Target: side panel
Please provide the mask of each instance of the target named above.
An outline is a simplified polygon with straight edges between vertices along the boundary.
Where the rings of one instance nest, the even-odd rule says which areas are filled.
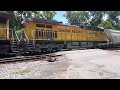
[[[0,22],[0,39],[4,39],[4,30],[3,27],[4,29],[4,24],[1,24]]]
[[[74,26],[58,25],[52,25],[52,28],[48,28],[44,27],[44,28],[42,27],[36,27],[36,23],[28,22],[30,23],[26,23],[26,30],[25,30],[27,35],[29,39],[33,39],[33,36],[35,40],[46,40],[51,39],[55,41],[105,41],[105,36],[104,32],[94,31],[96,30],[85,29]],[[39,33],[40,32],[39,34],[38,32],[39,36],[40,37],[35,37],[37,36],[35,31],[36,29],[37,28]],[[49,37],[51,38],[47,38],[50,36],[48,35],[52,35],[52,39],[51,36]],[[57,34],[55,34],[55,31],[57,31]],[[34,34],[33,32],[34,30]]]
[[[70,27],[66,27],[66,29],[70,31],[70,32],[67,32],[66,35],[66,40],[71,41],[71,29]]]
[[[33,37],[35,33],[32,32],[35,30],[36,30],[35,23],[28,22],[30,23],[26,23],[25,26],[25,32],[28,38],[29,39],[31,40],[35,37]]]
[[[62,41],[62,34],[63,33],[59,32],[60,27],[61,29],[60,25],[53,25],[53,30],[56,30],[57,32],[57,38],[54,38],[55,41]]]
[[[1,18],[0,19],[0,39],[5,40],[9,39],[9,19]]]
[[[7,39],[7,33],[6,24],[4,24],[0,23],[0,39],[4,40]]]
[[[87,39],[86,29],[85,31],[83,28],[82,33],[82,41],[86,41]]]
[[[27,35],[30,40],[33,40],[34,37],[34,40],[43,40],[54,39],[57,37],[55,36],[59,37],[56,35],[56,30],[57,32],[56,28],[52,28],[55,26],[48,24],[36,23],[31,22],[27,23],[26,24],[26,30],[25,30]],[[51,27],[46,27],[49,26]]]

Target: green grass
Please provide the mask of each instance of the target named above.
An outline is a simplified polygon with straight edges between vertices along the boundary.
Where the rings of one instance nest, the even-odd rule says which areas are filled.
[[[22,70],[17,71],[13,71],[12,74],[21,74],[22,75],[30,72],[31,70],[31,68],[27,68]]]

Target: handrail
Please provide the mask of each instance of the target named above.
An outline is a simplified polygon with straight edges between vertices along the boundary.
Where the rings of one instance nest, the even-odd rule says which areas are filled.
[[[33,35],[33,44],[35,48],[35,36],[34,38],[35,34],[34,32],[37,30],[33,30],[32,37]]]
[[[0,28],[1,29],[10,29],[8,28]]]
[[[27,36],[25,31],[23,29],[23,31],[28,42],[29,44],[29,40],[28,36]]]
[[[10,37],[13,41],[14,40],[14,36],[13,29],[9,29],[10,32],[11,30],[12,36]]]
[[[16,37],[18,41],[20,41],[18,36],[16,32],[15,31],[15,36],[14,35],[14,30],[13,29],[9,29],[11,32],[12,30],[12,38],[11,36],[12,40],[15,40],[15,38]]]
[[[20,40],[16,32],[15,33],[15,34],[17,38],[18,41],[20,41]]]

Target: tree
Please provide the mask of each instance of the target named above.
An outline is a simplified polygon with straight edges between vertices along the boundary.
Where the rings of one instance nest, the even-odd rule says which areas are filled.
[[[98,26],[102,21],[103,17],[105,13],[104,11],[66,11],[66,14],[64,15],[68,20],[69,23],[73,25],[73,24],[76,25],[81,25],[79,24],[87,25]]]
[[[52,20],[56,13],[55,11],[38,11],[34,12],[34,18],[42,18],[50,20]]]
[[[117,24],[117,30],[120,30],[120,19]]]
[[[119,28],[118,23],[119,21],[120,11],[107,11],[106,13],[108,16],[109,21],[111,22],[113,27],[116,29],[118,29]]]
[[[0,11],[3,12],[8,13],[13,15],[13,19],[12,17],[9,22],[10,22],[10,26],[9,24],[10,28],[14,28],[14,21],[15,17],[14,19],[15,16],[14,11]]]
[[[32,15],[33,11],[2,11],[8,13],[13,14],[14,18],[10,19],[10,28],[14,28],[15,30],[19,30],[23,28],[23,26],[22,21],[28,18],[32,18]]]
[[[68,21],[71,25],[75,25],[86,24],[88,23],[89,16],[87,11],[66,11],[65,15],[63,16],[67,17],[65,18],[69,20]]]
[[[97,26],[103,21],[103,17],[105,14],[105,12],[103,11],[89,11],[90,16],[89,14],[90,17],[89,24],[92,26]]]
[[[56,13],[55,11],[3,11],[6,12],[11,13],[15,16],[14,17],[11,21],[11,25],[9,25],[13,27],[12,28],[16,29],[14,30],[19,30],[23,28],[22,20],[23,21],[27,19],[28,18],[32,18],[30,19],[35,18],[43,18],[47,19],[52,20],[54,16]]]
[[[109,20],[105,20],[107,21],[103,21],[100,25],[99,23],[99,26],[104,28],[107,29],[114,29],[114,27],[113,27],[111,22]]]

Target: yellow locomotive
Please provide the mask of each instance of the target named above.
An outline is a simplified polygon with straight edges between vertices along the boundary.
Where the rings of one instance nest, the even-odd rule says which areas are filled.
[[[52,39],[55,41],[87,41],[85,42],[89,41],[98,42],[96,41],[100,42],[98,41],[102,42],[100,41],[106,41],[106,33],[105,35],[104,30],[97,27],[86,26],[82,26],[68,25],[63,25],[59,23],[61,22],[54,21],[51,23],[50,23],[51,21],[50,20],[46,20],[46,23],[44,20],[40,19],[37,21],[35,20],[31,21],[27,21],[24,23],[25,27],[25,31],[27,35],[27,38],[30,40],[46,40],[51,38]]]
[[[13,15],[6,13],[1,13],[0,11],[0,54],[8,54],[6,53],[10,52],[10,34],[9,23],[9,19],[13,17]]]
[[[85,47],[86,48],[95,48],[95,46],[99,43],[103,43],[107,42],[107,37],[105,32],[103,31],[105,30],[98,27],[86,26],[65,25],[55,20],[37,19],[29,19],[27,20],[23,23],[25,28],[24,29],[21,37],[18,36],[14,31],[9,28],[9,19],[13,17],[13,15],[6,13],[0,13],[0,54],[5,54],[22,52],[23,50],[24,53],[29,52],[33,52],[31,53],[38,52],[50,51],[49,52],[56,50],[54,51],[60,50],[64,48],[68,49],[81,48]],[[20,43],[23,46],[21,47],[20,48]],[[23,41],[25,42],[20,42]],[[22,49],[22,51],[20,50]]]
[[[64,25],[59,22],[54,20],[38,19],[34,19],[32,20],[28,20],[24,23],[25,29],[25,34],[26,32],[25,38],[30,41],[33,41],[33,43],[36,48],[36,50],[40,51],[44,51],[59,50],[62,48],[72,49],[74,48],[91,47],[93,48],[96,44],[101,43],[103,43],[107,41],[107,37],[105,32],[103,31],[105,30],[98,27],[86,26]]]

